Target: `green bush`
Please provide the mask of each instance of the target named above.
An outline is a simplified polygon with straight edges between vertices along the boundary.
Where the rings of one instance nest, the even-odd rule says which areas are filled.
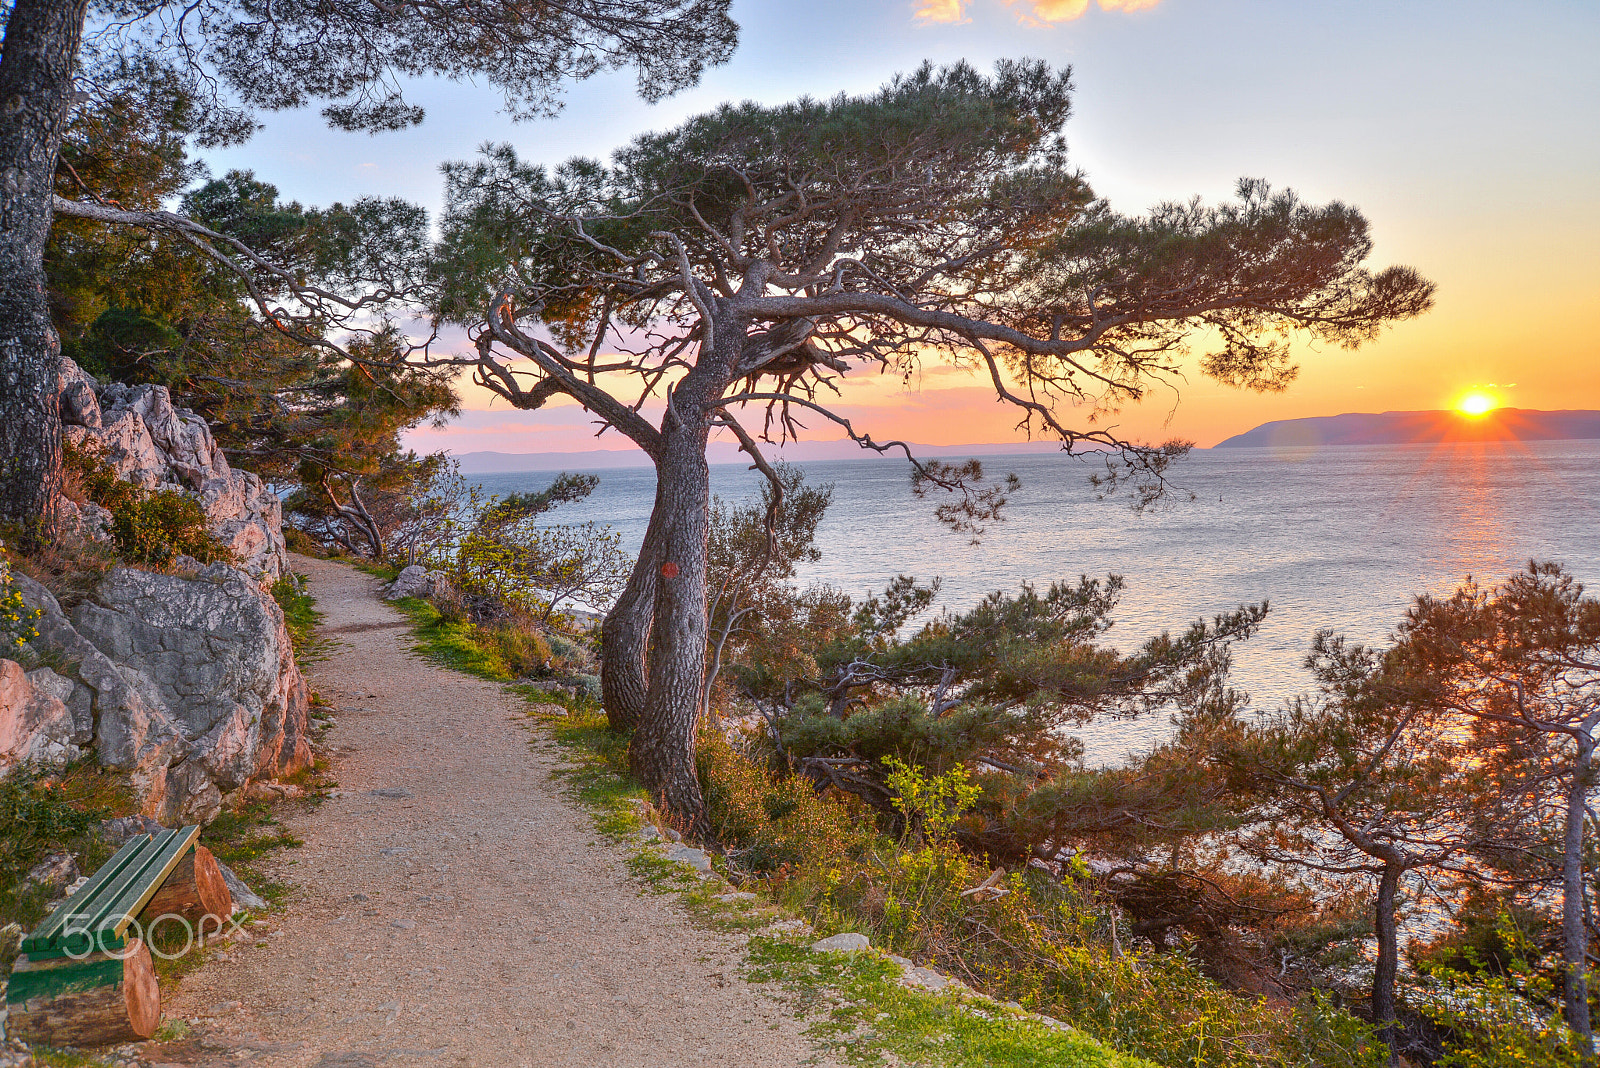
[[[321,556],[325,554],[325,548],[311,536],[297,527],[286,525],[283,529],[286,547],[289,551],[309,556]]]
[[[178,554],[186,555],[204,563],[233,560],[232,553],[210,534],[205,513],[198,499],[181,491],[161,490],[139,494],[112,510],[111,538],[120,556],[130,562],[162,567],[168,566]]]
[[[704,731],[698,749],[698,764],[708,812],[717,840],[729,847],[729,863],[749,874],[768,877],[793,870],[831,867],[843,864],[854,854],[861,852],[876,835],[873,823],[850,805],[821,797],[809,781],[796,776],[779,775],[739,755],[720,732]]]
[[[111,540],[118,555],[127,562],[166,568],[177,555],[186,555],[203,563],[234,560],[232,553],[209,532],[206,514],[197,497],[180,490],[150,490],[120,478],[112,467],[98,453],[69,445],[64,450],[67,495],[82,502],[89,501],[111,512]]]
[[[515,678],[528,677],[547,667],[552,657],[551,647],[542,635],[530,629],[508,625],[488,628],[476,627],[476,637],[505,667],[506,673]]]

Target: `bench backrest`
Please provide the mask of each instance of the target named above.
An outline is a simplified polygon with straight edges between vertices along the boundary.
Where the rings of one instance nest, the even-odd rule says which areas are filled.
[[[20,950],[34,960],[65,956],[80,957],[96,951],[115,951],[124,947],[127,928],[194,844],[201,830],[195,825],[154,834],[140,834],[127,841],[111,859],[23,940]]]

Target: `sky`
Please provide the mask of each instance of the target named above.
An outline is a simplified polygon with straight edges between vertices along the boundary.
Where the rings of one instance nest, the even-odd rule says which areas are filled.
[[[430,81],[410,89],[429,116],[414,130],[370,136],[326,130],[315,109],[267,116],[264,130],[244,146],[207,155],[214,172],[247,167],[294,199],[319,204],[371,194],[402,196],[437,211],[442,195],[441,162],[470,158],[484,142],[510,141],[523,158],[553,164],[575,155],[603,158],[641,132],[666,128],[727,100],[781,101],[870,91],[925,59],[989,66],[997,58],[1030,56],[1073,67],[1076,96],[1067,132],[1072,156],[1098,193],[1129,214],[1168,199],[1225,199],[1240,176],[1263,177],[1317,202],[1337,199],[1358,206],[1371,222],[1376,244],[1371,265],[1410,264],[1438,284],[1435,308],[1357,350],[1301,347],[1301,376],[1285,395],[1242,393],[1191,373],[1179,391],[1158,391],[1114,420],[1120,432],[1139,441],[1183,437],[1205,446],[1269,420],[1351,412],[1445,408],[1476,388],[1505,405],[1537,409],[1600,408],[1600,106],[1600,5],[1590,0],[1532,0],[1522,3],[1248,0],[734,0],[742,41],[733,61],[708,73],[697,88],[652,106],[636,99],[628,71],[571,85],[558,118],[513,125],[488,86]],[[840,410],[875,435],[943,445],[1020,441],[1011,415],[980,379],[940,368],[909,384],[871,377],[850,388]],[[531,452],[597,448],[585,414],[573,407],[516,413],[469,387],[462,418],[449,429],[414,431],[410,443],[427,450]],[[838,438],[832,427],[816,426],[815,439]],[[611,434],[598,447],[625,445]]]

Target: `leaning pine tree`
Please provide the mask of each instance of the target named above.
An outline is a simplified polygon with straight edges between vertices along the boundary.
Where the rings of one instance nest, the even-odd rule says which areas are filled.
[[[706,650],[707,441],[715,430],[731,433],[765,472],[758,439],[782,438],[805,416],[830,420],[865,448],[890,449],[828,407],[823,398],[837,378],[882,368],[904,373],[929,360],[981,368],[1024,425],[1073,447],[1109,448],[1147,486],[1186,445],[1141,446],[1070,420],[1072,410],[1113,411],[1180,373],[1193,335],[1216,342],[1198,363],[1203,374],[1246,389],[1283,390],[1295,373],[1288,344],[1295,334],[1352,347],[1429,306],[1433,286],[1409,268],[1363,269],[1371,244],[1366,219],[1347,205],[1312,206],[1256,180],[1241,183],[1235,202],[1166,204],[1139,218],[1115,214],[1067,162],[1062,130],[1070,108],[1070,72],[1032,61],[1002,61],[988,78],[966,65],[922,68],[870,96],[727,106],[621,148],[610,166],[580,158],[548,172],[498,146],[477,162],[449,165],[442,318],[474,327],[476,379],[520,409],[535,409],[563,394],[641,447],[657,468],[656,504],[629,584],[604,623],[603,694],[610,723],[635,732],[628,751],[635,775],[688,825],[705,825],[694,755]],[[974,488],[975,469],[918,464],[917,477],[967,494],[958,522],[992,511],[997,491]],[[658,423],[642,414],[649,398],[665,407]]]

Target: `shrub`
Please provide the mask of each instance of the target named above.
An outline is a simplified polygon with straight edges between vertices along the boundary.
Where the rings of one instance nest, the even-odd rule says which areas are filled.
[[[232,553],[210,534],[206,515],[198,500],[189,494],[174,490],[160,490],[139,494],[112,510],[111,536],[118,552],[126,561],[161,567],[169,566],[177,555],[185,555],[204,563],[233,560]]]
[[[99,821],[113,814],[105,805],[99,769],[80,764],[57,777],[45,778],[29,765],[21,765],[0,781],[0,922],[16,922],[28,928],[43,918],[50,893],[24,883],[26,873],[50,851],[78,852],[86,867],[101,863],[109,851],[95,838]]]
[[[541,635],[530,629],[507,625],[490,628],[477,628],[476,638],[504,664],[507,674],[518,678],[530,676],[549,666],[552,655],[550,646]]]
[[[1218,1068],[1373,1068],[1386,1062],[1388,1052],[1366,1024],[1315,995],[1294,1005],[1229,992],[1208,978],[1185,953],[1124,952],[1111,936],[1115,907],[1083,870],[1059,882],[1030,868],[1004,875],[996,885],[1003,895],[962,895],[990,875],[989,867],[959,849],[948,835],[976,789],[958,765],[937,775],[890,758],[884,762],[905,815],[927,835],[929,844],[907,848],[877,830],[878,813],[852,794],[817,790],[809,779],[775,772],[743,756],[717,731],[702,734],[698,758],[712,830],[726,847],[730,872],[764,878],[776,897],[807,914],[821,931],[854,930],[869,934],[874,944],[933,962],[991,995],[1018,1000],[1028,1008],[1064,1019],[1103,1042],[1162,1064]]]
[[[778,774],[739,755],[721,732],[704,731],[698,749],[698,762],[709,817],[717,839],[729,847],[729,864],[752,875],[766,876],[796,868],[826,868],[844,864],[876,837],[871,820],[862,818],[861,805],[822,798],[807,779]]]
[[[320,556],[325,554],[325,548],[318,541],[306,532],[297,527],[286,525],[283,529],[286,547],[289,551],[308,556]]]
[[[112,513],[111,538],[119,557],[129,562],[165,568],[178,554],[186,555],[203,563],[233,560],[233,554],[210,533],[204,509],[196,497],[180,490],[150,490],[121,478],[98,452],[68,444],[63,448],[68,494],[80,503],[92,502]]]

